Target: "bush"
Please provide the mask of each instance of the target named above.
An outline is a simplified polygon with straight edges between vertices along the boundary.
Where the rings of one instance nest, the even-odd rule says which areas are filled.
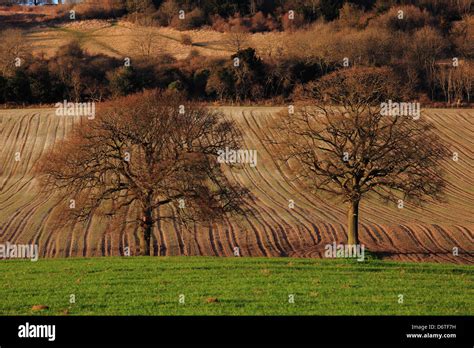
[[[454,22],[453,27],[451,31],[451,41],[455,44],[456,54],[463,56],[467,58],[474,58],[474,16],[470,15],[463,18],[463,20]]]
[[[175,0],[165,0],[161,5],[156,15],[156,18],[161,26],[170,26],[172,22],[174,17],[177,16],[178,12],[180,9],[178,5]]]
[[[343,0],[320,0],[320,10],[325,20],[331,21],[339,17],[339,10],[342,6],[344,2]]]
[[[61,96],[57,96],[53,95],[52,91],[54,90],[53,85],[54,78],[50,74],[48,67],[46,63],[42,61],[37,61],[30,66],[28,70],[29,70],[31,84],[32,98],[33,100],[47,103],[59,100]]]
[[[142,87],[142,83],[138,77],[137,72],[131,67],[121,67],[112,72],[107,73],[107,78],[109,82],[109,89],[112,95],[116,97],[121,96],[125,96],[129,94],[133,93],[137,91]]]
[[[30,81],[26,72],[22,69],[16,69],[14,76],[8,79],[6,89],[6,97],[7,101],[12,101],[18,103],[28,103],[32,101],[32,95],[30,85]]]
[[[291,31],[297,29],[302,28],[305,24],[304,16],[302,14],[298,13],[294,13],[294,18],[290,20],[289,14],[287,11],[281,18],[281,25],[284,31]]]
[[[181,34],[181,36],[180,40],[183,45],[186,45],[191,46],[193,43],[191,36],[188,34]]]
[[[7,80],[6,78],[0,75],[0,103],[4,103],[6,101],[5,96],[6,96]]]
[[[257,12],[255,15],[250,18],[251,26],[251,31],[253,32],[257,32],[272,31],[278,29],[278,24],[274,19],[269,13],[266,17],[262,12]]]
[[[180,30],[189,30],[201,27],[202,26],[207,23],[207,19],[204,13],[200,8],[197,7],[188,13],[185,13],[184,19],[181,19],[177,16],[173,16],[171,22],[171,26],[176,28]]]
[[[89,0],[82,3],[76,4],[74,7],[77,16],[82,19],[97,19],[101,18],[103,19],[112,17],[113,18],[119,17],[125,14],[126,10],[126,6],[123,2],[114,0],[109,0],[93,1]]]
[[[426,11],[412,5],[392,7],[389,11],[370,21],[370,25],[387,28],[389,30],[393,32],[398,31],[410,32],[433,23],[433,17]],[[403,18],[398,18],[401,14]]]
[[[361,68],[348,68],[339,70],[331,73],[314,82],[311,82],[305,86],[305,92],[307,97],[313,100],[332,102],[332,100],[328,100],[328,95],[337,95],[338,99],[351,98],[352,95],[356,95],[363,100],[370,101],[372,105],[377,105],[389,99],[394,100],[403,100],[400,83],[392,69],[386,67],[380,68],[365,67]],[[366,88],[370,86],[374,88]]]
[[[192,91],[195,96],[200,97],[204,97],[206,93],[202,94],[203,90],[205,92],[207,83],[209,78],[210,72],[208,69],[200,69],[196,71],[195,71],[193,75],[193,89]]]

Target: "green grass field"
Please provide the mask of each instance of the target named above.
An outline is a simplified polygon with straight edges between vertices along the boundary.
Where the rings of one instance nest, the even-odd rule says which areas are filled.
[[[400,263],[372,260],[361,263],[351,260],[330,260],[275,258],[150,257],[115,258],[51,259],[34,262],[23,260],[0,260],[0,315],[251,315],[474,315],[474,267],[442,264]],[[33,311],[32,305],[46,305],[49,309]],[[71,294],[75,295],[75,303],[70,304]],[[294,295],[294,303],[289,303],[290,295]],[[179,303],[181,293],[186,303]],[[403,295],[403,303],[399,303],[399,295]]]

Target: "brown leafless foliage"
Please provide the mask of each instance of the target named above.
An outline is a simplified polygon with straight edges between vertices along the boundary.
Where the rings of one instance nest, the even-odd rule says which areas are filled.
[[[131,45],[130,50],[136,54],[142,59],[150,60],[152,56],[156,55],[158,48],[157,35],[155,31],[152,27],[144,27],[140,29],[140,30],[137,36],[133,38]]]
[[[226,147],[237,148],[241,139],[232,121],[226,121],[221,114],[185,101],[179,95],[154,91],[120,99],[101,109],[97,117],[74,130],[68,139],[59,144],[43,158],[37,169],[41,173],[46,190],[55,190],[76,201],[76,208],[65,210],[65,218],[72,221],[87,221],[94,214],[116,215],[125,207],[137,207],[137,217],[134,222],[141,226],[141,236],[140,247],[142,255],[150,255],[150,240],[155,224],[162,219],[173,219],[185,224],[191,221],[214,221],[229,212],[238,212],[246,191],[227,180],[217,161],[218,150]],[[168,206],[177,210],[179,215],[165,216],[159,209]],[[184,209],[179,208],[180,199],[185,205]],[[184,113],[180,113],[180,105],[184,105]]]
[[[328,75],[312,86],[309,91],[311,106],[298,109],[292,116],[286,111],[282,113],[277,128],[282,135],[281,139],[273,141],[281,153],[279,159],[282,164],[289,164],[298,168],[295,178],[301,181],[315,193],[327,192],[340,198],[349,205],[348,218],[348,244],[358,244],[358,210],[361,199],[369,194],[377,195],[385,201],[395,201],[401,198],[420,203],[433,199],[440,199],[445,183],[439,162],[448,157],[447,147],[435,132],[431,123],[425,119],[414,120],[412,116],[382,116],[380,103],[396,95],[396,83],[388,70],[381,68],[366,68],[362,69],[350,69]]]
[[[465,15],[461,21],[454,22],[451,31],[451,41],[455,44],[458,55],[459,53],[462,57],[471,58],[471,60],[474,56],[474,15]]]
[[[237,52],[247,47],[249,43],[250,36],[248,32],[245,28],[238,26],[234,26],[236,27],[232,27],[229,33],[227,33],[224,39],[224,45],[228,50],[233,52]]]
[[[442,91],[446,101],[450,105],[455,105],[459,106],[462,100],[466,100],[469,104],[471,100],[471,96],[474,85],[474,64],[468,61],[463,61],[459,62],[459,66],[453,66],[452,61],[442,64],[438,64],[435,74],[437,82]]]
[[[15,60],[18,58],[22,60],[26,59],[30,52],[29,46],[25,39],[24,34],[21,30],[17,29],[6,29],[0,33],[0,74],[5,76],[13,73],[15,69]]]

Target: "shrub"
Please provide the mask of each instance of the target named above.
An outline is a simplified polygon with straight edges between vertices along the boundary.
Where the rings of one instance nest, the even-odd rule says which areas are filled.
[[[0,103],[3,103],[7,100],[5,100],[7,84],[7,79],[1,75],[0,76]]]
[[[461,55],[467,58],[474,58],[474,16],[470,15],[463,18],[463,20],[454,22],[453,27],[451,31],[451,41],[455,44],[456,53]]]
[[[301,14],[296,12],[293,19],[290,19],[289,14],[288,12],[281,16],[281,25],[284,31],[290,31],[303,27],[305,23],[304,16]]]
[[[165,0],[161,5],[156,15],[156,17],[160,25],[167,26],[171,25],[173,18],[178,15],[178,13],[180,9],[178,5],[175,0]]]
[[[135,70],[131,67],[121,67],[112,72],[107,73],[107,78],[109,82],[109,89],[112,95],[116,97],[119,96],[124,96],[133,93],[137,91],[142,87],[142,83],[141,83]]]
[[[183,45],[186,45],[191,46],[193,43],[191,36],[188,34],[181,34],[181,36],[180,40]]]
[[[8,79],[6,90],[6,100],[18,103],[27,103],[31,102],[32,98],[31,90],[30,85],[30,81],[26,72],[22,69],[17,69],[12,77]]]
[[[185,13],[184,19],[181,19],[177,16],[173,16],[171,23],[171,26],[181,30],[189,30],[197,28],[207,23],[207,19],[203,11],[198,7],[197,7],[188,13]]]
[[[339,10],[342,6],[344,2],[343,0],[320,0],[320,10],[325,20],[331,21],[339,17]]]
[[[410,32],[433,23],[433,17],[426,11],[412,5],[405,6],[392,7],[389,11],[370,21],[370,25],[386,28],[391,31],[401,31]],[[400,16],[404,16],[401,19]]]
[[[250,18],[251,26],[251,31],[253,32],[257,32],[272,31],[276,29],[277,29],[278,25],[274,19],[270,14],[266,16],[261,12],[260,11]]]
[[[210,72],[208,69],[200,69],[196,71],[195,71],[193,75],[193,94],[199,97],[201,97],[205,96],[205,92],[207,83],[209,78]],[[203,94],[204,91],[204,96]]]

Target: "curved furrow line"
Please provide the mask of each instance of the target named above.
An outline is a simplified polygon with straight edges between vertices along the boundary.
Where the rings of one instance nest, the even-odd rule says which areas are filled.
[[[29,171],[29,169],[33,167],[32,159],[34,153],[33,149],[41,149],[44,147],[42,146],[36,146],[39,136],[38,138],[38,133],[40,129],[40,121],[41,117],[38,113],[34,113],[30,119],[29,120],[27,139],[33,139],[32,144],[28,147],[32,149],[31,151],[27,151],[27,155],[26,162],[24,165],[25,167],[25,171],[23,175],[26,175]],[[35,118],[36,116],[37,121],[37,125],[36,127],[32,127],[30,126],[33,122]],[[34,135],[30,135],[30,130],[31,128],[34,133]]]
[[[301,249],[302,248],[306,245],[308,244],[308,239],[310,244],[316,244],[316,240],[312,233],[308,233],[308,227],[302,224],[296,224],[292,230],[296,232],[295,233],[297,237],[297,241],[296,241],[298,245],[299,245],[297,249]],[[318,237],[319,235],[319,231],[317,226],[313,225],[312,227],[315,235]]]
[[[323,225],[323,228],[319,229],[317,225],[314,225],[315,227],[315,231],[317,231],[318,241],[319,242],[315,241],[315,245],[320,243],[324,241],[327,243],[338,242],[338,237],[334,230],[330,228],[330,224],[325,222],[320,222],[318,225]],[[321,232],[326,230],[326,233]]]
[[[282,216],[277,214],[274,209],[273,209],[268,205],[259,199],[260,204],[258,204],[254,198],[250,198],[256,207],[258,206],[260,211],[266,214],[276,225],[280,230],[284,230],[283,225],[278,222],[273,216],[278,216],[282,219],[284,224],[288,227],[290,227],[290,225]],[[261,218],[263,223],[268,227],[273,238],[273,243],[271,241],[268,237],[269,242],[273,245],[274,244],[276,248],[280,254],[284,253],[285,248],[281,244],[281,242],[277,232],[275,232],[274,227],[264,216],[264,214],[260,213]],[[248,174],[249,179],[250,179],[256,188],[258,185],[251,179]]]
[[[138,251],[140,250],[138,249],[139,243],[138,230],[139,226],[136,224],[134,224],[132,229],[130,233],[127,234],[127,241],[129,244],[131,252],[132,255],[139,255]],[[132,253],[133,250],[133,254]]]
[[[38,244],[39,246],[39,241],[42,235],[43,236],[44,235],[46,226],[49,220],[54,209],[55,209],[59,206],[60,202],[59,201],[57,202],[51,202],[51,205],[43,215],[38,226],[40,226],[39,227],[36,232],[33,236],[28,242],[30,244]],[[51,195],[48,199],[52,199]]]
[[[25,140],[23,138],[23,144],[20,136],[22,129],[23,120],[28,117],[28,114],[22,116],[20,120],[18,125],[18,129],[15,136],[14,135],[15,140],[6,143],[12,143],[11,148],[8,153],[7,160],[3,164],[4,167],[9,169],[8,174],[4,180],[2,186],[2,191],[5,192],[4,188],[8,185],[12,186],[18,181],[22,180],[23,176],[20,176],[18,180],[12,184],[8,184],[16,175],[17,168],[18,168],[21,161],[22,151],[20,151],[20,161],[15,161],[15,153],[18,152],[18,148],[21,147],[23,150]]]
[[[336,240],[335,239],[336,243],[347,240],[347,233],[344,228],[341,232],[342,236],[343,237],[340,237],[333,225],[328,223],[327,225],[329,230],[331,230],[331,233],[335,236]]]
[[[18,199],[17,195],[21,195],[20,191],[24,191],[25,190],[29,191],[29,188],[26,186],[34,185],[32,184],[36,181],[34,177],[28,177],[30,178],[25,178],[16,182],[10,186],[4,191],[0,197],[5,195],[5,194],[9,193],[11,194],[2,201],[0,201],[1,207],[3,209],[5,209],[5,205],[7,207],[12,204],[8,201]],[[17,188],[18,184],[19,185],[21,186]]]
[[[447,190],[451,190],[455,194],[459,194],[463,195],[468,198],[472,201],[472,196],[470,196],[470,192],[465,190],[472,190],[472,186],[470,186],[471,177],[463,172],[474,174],[471,170],[467,170],[467,168],[463,171],[459,170],[458,162],[450,161],[449,164],[444,166],[448,178],[455,178],[456,180],[455,182],[449,181],[448,182]],[[465,188],[459,185],[465,184]],[[454,195],[453,199],[458,197],[455,195]]]
[[[390,232],[389,234],[381,225],[377,224],[373,224],[372,226],[379,231],[381,235],[383,234],[388,241],[391,247],[396,248],[394,242],[390,236]]]
[[[285,200],[286,198],[281,194],[280,194],[275,190],[273,185],[269,183],[261,172],[261,170],[252,171],[246,167],[243,168],[247,178],[256,190],[257,190],[262,194],[260,195],[266,197],[277,207],[291,215],[294,215],[277,200],[272,197],[268,192],[274,193],[280,197]],[[269,190],[266,190],[259,185],[257,183],[253,178],[253,174],[258,175],[260,179],[268,186]],[[295,221],[300,221],[295,217],[294,217]],[[246,183],[240,182],[244,185]],[[247,144],[244,142],[245,146]],[[288,191],[285,192],[289,193]],[[235,180],[235,175],[234,178]]]
[[[435,123],[446,124],[447,122],[449,126],[453,126],[448,122],[455,122],[458,124],[464,122],[468,125],[473,126],[472,120],[472,116],[467,116],[468,112],[473,112],[471,111],[464,111],[463,109],[458,109],[455,111],[448,109],[434,109],[430,111],[430,119]],[[463,115],[466,112],[466,116]]]
[[[384,243],[383,238],[381,234],[379,234],[379,231],[375,228],[373,224],[362,224],[360,225],[365,227],[365,231],[367,235],[375,244],[379,245]]]
[[[256,200],[252,197],[249,199],[254,203],[253,206],[258,207],[259,212],[257,218],[257,213],[251,213],[255,218],[263,227],[263,232],[266,238],[264,239],[268,241],[268,246],[273,249],[275,247],[279,254],[285,253],[284,252],[283,248],[280,244],[279,239],[275,234],[272,224],[265,218],[264,214],[268,215],[270,219],[271,219],[276,223],[279,228],[283,228],[271,215],[267,210],[265,203],[259,199],[260,204],[258,204]],[[267,232],[267,227],[270,232],[271,238]],[[258,185],[254,183],[254,186],[257,187]]]
[[[378,231],[373,224],[360,224],[360,227],[362,227],[362,230],[369,239],[370,237],[371,242],[370,244],[374,243],[372,244],[379,246],[383,243],[383,239],[381,235],[377,233],[379,232]],[[361,233],[360,237],[361,243],[364,235],[364,233]]]
[[[169,244],[165,238],[165,234],[163,230],[163,222],[160,218],[157,223],[157,230],[159,238],[159,241],[154,231],[155,239],[157,240],[158,246],[157,244],[158,250],[158,256],[167,256],[169,252],[168,247]],[[161,208],[159,207],[157,212],[158,216],[161,216]]]
[[[298,223],[295,227],[290,230],[293,231],[298,231],[299,239],[300,240],[299,244],[304,248],[309,245],[315,245],[321,243],[322,238],[321,231],[318,225],[322,223],[312,223],[308,224],[302,223]]]
[[[34,112],[33,114],[27,114],[26,125],[22,132],[21,137],[22,141],[20,143],[21,145],[18,151],[18,145],[17,150],[20,154],[20,161],[16,162],[19,164],[16,167],[20,175],[20,178],[23,178],[27,174],[27,169],[28,157],[32,156],[32,151],[25,151],[28,147],[28,135],[30,131],[32,120],[35,116]],[[26,163],[23,161],[26,152],[27,159]]]
[[[107,236],[108,234],[106,230],[101,236],[98,241],[98,247],[102,256],[107,256],[106,253],[106,242]]]
[[[10,227],[18,216],[22,211],[23,206],[19,208],[18,208],[8,220],[1,226],[0,231],[0,237],[5,238],[6,235],[9,230]],[[6,223],[6,227],[5,225]]]
[[[332,219],[337,221],[336,217],[326,211],[321,209],[312,203],[310,199],[303,194],[301,189],[296,188],[294,184],[291,181],[283,172],[276,162],[263,140],[260,140],[261,137],[250,123],[245,114],[244,113],[243,118],[247,125],[249,130],[255,135],[251,139],[258,139],[260,146],[264,151],[273,164],[274,168],[280,175],[283,182],[279,180],[276,181],[277,186],[283,191],[290,197],[294,197],[298,196],[303,197],[307,204],[315,210],[320,214],[323,219]],[[275,186],[270,184],[263,175],[259,171],[259,174],[261,177],[272,190],[275,194],[279,196],[283,199],[288,199],[277,190],[274,189]],[[256,120],[254,114],[250,111],[250,116],[255,124],[256,124],[258,129],[263,132],[260,126]],[[299,213],[300,217],[304,217],[306,215],[303,213]],[[283,186],[283,184],[287,184],[288,188]],[[319,202],[324,204],[322,200]],[[269,126],[268,129],[272,129]],[[266,131],[270,133],[270,131]]]
[[[433,235],[429,228],[420,224],[417,224],[418,230],[423,232],[424,234],[434,247],[435,252],[438,253],[449,252],[449,250],[445,248],[442,244],[439,243]]]
[[[93,218],[89,218],[85,227],[82,238],[83,245],[82,254],[83,257],[89,256],[90,252],[89,250],[90,248],[88,244],[89,244],[89,240],[90,228],[91,227]]]
[[[47,198],[48,199],[38,200],[35,205],[32,201],[28,203],[22,207],[21,212],[22,212],[27,209],[28,206],[29,210],[27,210],[25,214],[20,216],[20,214],[17,215],[18,218],[22,217],[22,220],[18,222],[18,223],[11,233],[9,239],[11,243],[14,243],[19,237],[24,230],[23,228],[26,226],[29,221],[31,217],[35,212],[36,208],[37,208],[43,204],[49,199]],[[5,234],[8,232],[6,229]]]
[[[72,229],[71,232],[70,236],[69,241],[67,240],[65,241],[66,245],[65,254],[67,256],[73,256],[73,250],[74,252],[76,248],[74,247],[76,239],[75,236],[74,229]]]
[[[43,245],[42,251],[41,254],[42,257],[46,257],[49,256],[49,251],[50,253],[51,249],[49,246],[51,242],[52,237],[56,232],[56,230],[52,229],[51,229],[49,233],[46,236],[46,239],[45,236],[45,235],[41,235],[40,239],[41,239],[45,238],[45,240],[42,244],[40,241],[39,246]]]
[[[197,255],[206,255],[202,253],[202,250],[197,237],[198,235],[198,230],[196,224],[193,224],[193,228],[194,232],[193,234],[194,240],[197,250]]]
[[[234,253],[234,248],[238,248],[240,254],[240,252],[241,248],[235,237],[233,227],[230,222],[228,216],[224,215],[223,220],[225,225],[224,229],[225,233],[225,239],[232,254]]]
[[[25,186],[31,183],[34,179],[30,175],[30,178],[22,185],[19,183],[24,180],[20,180],[14,184],[9,186],[9,187],[6,191],[2,190],[2,196],[11,190],[15,188],[16,184],[20,184],[22,186],[14,192],[8,197],[7,198],[0,201],[0,205],[7,202],[17,194],[18,194],[18,191],[22,190]],[[37,149],[41,150],[41,154],[37,155],[38,160],[43,152],[44,146],[44,143],[43,146],[35,146],[36,142],[37,137],[38,139],[38,134],[40,127],[40,120],[41,118],[39,114],[35,114],[38,115],[38,124],[36,128],[36,132],[34,137],[35,141],[32,147],[32,149]],[[47,118],[48,122],[46,126],[46,134],[48,135],[50,134],[49,129],[50,121],[49,123],[50,118]],[[32,167],[35,164],[31,164],[30,166],[27,165],[28,168]],[[26,174],[21,178],[21,179],[25,178]],[[29,151],[31,155],[33,152],[34,151]],[[31,156],[30,154],[30,158],[32,157],[32,154]],[[45,140],[46,142],[46,138],[45,136]]]
[[[435,224],[431,224],[435,229],[440,237],[444,239],[447,243],[447,245],[451,245],[451,251],[453,247],[463,245],[464,243],[456,238],[455,235],[447,233],[444,228],[439,225]]]
[[[188,233],[187,226],[184,226],[176,223],[176,219],[172,222],[175,224],[176,236],[177,239],[180,252],[181,255],[187,255],[187,250],[188,248],[186,244],[185,234]]]
[[[125,256],[125,246],[128,245],[126,242],[127,237],[126,236],[127,223],[128,217],[130,214],[131,205],[132,204],[128,205],[124,208],[124,220],[121,225],[118,236],[118,255]],[[130,249],[130,253],[131,255],[131,251]]]
[[[222,254],[220,255],[225,256],[231,256],[232,254],[232,249],[228,249],[227,247],[226,234],[223,229],[226,228],[221,224],[223,223],[218,223],[217,225],[216,223],[216,228],[218,239],[217,237],[218,248]]]
[[[245,218],[254,234],[252,235],[256,238],[256,243],[260,251],[262,256],[267,256],[271,255],[271,252],[267,249],[266,244],[262,242],[262,237],[259,232],[259,229],[257,229],[250,219],[246,216]],[[253,215],[253,216],[256,221],[256,222],[260,223],[256,217],[252,211],[252,213],[248,215]]]
[[[413,242],[414,244],[414,250],[420,249],[424,250],[425,253],[432,253],[433,251],[427,248],[413,231],[411,228],[405,225],[401,225],[400,223],[400,228],[406,232],[406,233]]]
[[[467,236],[467,238],[472,245],[473,243],[473,248],[474,246],[474,234],[471,230],[466,227],[468,226],[454,226],[460,230],[462,234]],[[470,228],[472,227],[471,225]]]
[[[209,241],[212,253],[215,255],[213,256],[219,256],[219,253],[218,248],[217,248],[215,239],[214,239],[212,223],[208,228]]]
[[[287,209],[283,208],[283,207],[279,201],[275,199],[265,190],[254,180],[250,170],[244,167],[244,171],[247,175],[246,176],[255,189],[261,193],[260,196],[267,197],[273,204],[275,206],[283,210],[294,219],[296,220],[296,223],[301,223],[301,220],[295,217],[293,213]],[[261,200],[258,201],[262,203],[259,205],[256,204],[260,209],[265,211],[277,224],[281,230],[284,230],[284,227],[274,219],[267,209],[270,209],[276,215],[276,211],[267,204]],[[260,169],[255,171],[271,190],[271,191],[279,196],[284,199],[284,196],[278,193],[262,174]],[[311,223],[311,221],[305,217],[305,214],[297,212],[296,213],[309,223]],[[279,216],[287,226],[292,226],[281,214]],[[265,221],[271,230],[273,235],[274,233],[272,226]],[[281,247],[278,247],[281,253],[282,251]],[[308,230],[309,234],[310,232],[309,228]]]
[[[437,127],[437,128],[442,134],[443,137],[446,143],[453,146],[460,151],[461,151],[462,149],[463,153],[467,154],[471,152],[470,149],[471,148],[473,144],[468,144],[463,140],[461,143],[460,138],[458,133],[454,133],[450,130],[447,128],[441,128]],[[467,142],[469,142],[469,138],[466,138]]]
[[[262,221],[262,223],[257,216],[256,209],[250,209],[248,215],[252,215],[256,222],[262,224],[263,228],[263,233],[265,234],[266,240],[270,240],[268,237],[266,229],[264,225],[267,225],[270,229],[271,227],[266,220],[262,215],[263,214],[258,213]],[[247,217],[245,218],[249,223],[252,229],[256,234],[257,240],[257,244],[265,249],[265,251],[261,250],[266,256],[268,251],[266,247],[265,248],[263,243],[258,228],[257,230]],[[245,176],[253,186],[254,190],[260,191],[264,193],[258,186],[251,178],[248,172],[248,170],[244,170],[247,175]],[[235,175],[235,173],[231,170],[230,172],[233,179],[234,180],[244,186],[249,187],[249,185],[245,185],[245,183]],[[258,200],[262,204],[257,204],[255,199],[251,195],[248,199],[253,202],[253,207],[259,207],[261,210],[263,202],[259,198]]]
[[[185,244],[183,236],[182,228],[181,226],[177,224],[176,219],[173,219],[172,223],[173,223],[175,234],[176,232],[176,237],[179,251],[179,255],[186,255],[186,251]],[[172,207],[173,213],[173,215],[176,216],[178,215],[175,209],[173,208]]]
[[[441,132],[443,135],[448,133],[451,134],[455,132],[459,135],[459,134],[463,134],[468,135],[474,133],[474,128],[468,117],[464,117],[462,113],[457,113],[453,114],[445,113],[441,114],[436,112],[432,118],[431,118],[437,130]],[[467,144],[473,145],[474,143],[470,137],[466,137]],[[468,128],[471,131],[467,132]]]

